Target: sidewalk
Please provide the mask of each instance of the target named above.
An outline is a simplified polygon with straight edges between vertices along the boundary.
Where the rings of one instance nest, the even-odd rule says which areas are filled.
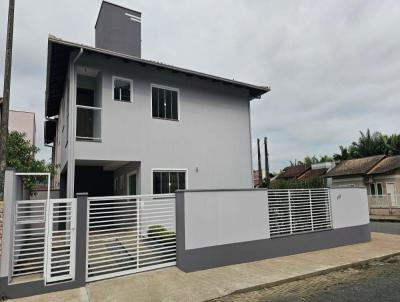
[[[71,290],[21,299],[15,299],[10,301],[33,302],[66,301],[70,302],[85,301],[97,302],[104,301],[122,302],[129,301],[204,301],[223,296],[235,292],[239,292],[266,286],[270,286],[346,267],[360,263],[400,253],[400,236],[380,233],[373,233],[371,242],[306,253],[254,262],[211,269],[192,273],[185,273],[174,267],[90,283],[84,288]]]

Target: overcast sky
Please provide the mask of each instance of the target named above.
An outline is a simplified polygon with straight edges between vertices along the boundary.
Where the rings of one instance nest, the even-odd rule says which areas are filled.
[[[176,0],[172,1],[118,0],[116,3],[142,12],[142,57],[254,84],[271,86],[271,92],[252,102],[252,121],[253,151],[256,155],[255,138],[265,136],[269,138],[270,161],[272,170],[277,171],[288,164],[289,160],[300,159],[307,155],[331,155],[338,151],[338,145],[347,145],[357,138],[359,130],[371,129],[388,133],[400,132],[400,1],[352,1],[348,0],[338,1],[248,1]],[[51,158],[50,149],[43,146],[44,101],[47,51],[47,38],[49,33],[71,41],[94,45],[94,25],[102,0],[16,0],[11,100],[11,109],[36,112],[37,138],[41,158]],[[8,0],[1,0],[0,5],[0,95],[3,89],[4,58]]]

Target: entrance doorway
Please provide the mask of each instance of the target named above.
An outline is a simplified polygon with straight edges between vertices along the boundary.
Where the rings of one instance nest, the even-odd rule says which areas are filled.
[[[137,195],[137,177],[136,172],[132,172],[127,175],[127,194],[130,195]]]

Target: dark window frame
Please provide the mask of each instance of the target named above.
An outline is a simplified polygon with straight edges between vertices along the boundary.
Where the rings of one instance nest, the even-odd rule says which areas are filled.
[[[152,191],[154,195],[161,194],[172,194],[176,191],[171,192],[171,186],[172,188],[176,187],[175,191],[176,190],[183,190],[188,188],[188,169],[152,169]],[[164,190],[166,180],[164,179],[167,174],[168,176],[168,189]],[[171,174],[176,181],[175,185],[171,183]],[[182,185],[182,173],[183,175],[183,188]],[[156,188],[157,185],[157,190]]]
[[[115,101],[123,103],[133,103],[133,80],[131,79],[118,76],[112,76],[112,100]],[[115,82],[116,80],[128,82],[130,87],[130,99],[128,100],[123,100],[121,95],[119,98],[116,98],[115,93]]]
[[[165,120],[170,121],[180,121],[180,92],[178,88],[155,84],[151,84],[150,90],[151,98],[151,115],[153,119]],[[157,100],[153,100],[155,95],[157,96]],[[156,109],[157,112],[155,112],[155,107]],[[161,94],[161,99],[159,98]]]

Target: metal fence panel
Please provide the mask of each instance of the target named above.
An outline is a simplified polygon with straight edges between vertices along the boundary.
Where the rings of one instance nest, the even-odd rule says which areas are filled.
[[[330,201],[329,189],[290,189],[288,190],[268,190],[268,206],[270,233],[271,237],[275,237],[287,235],[331,229],[332,225]]]

